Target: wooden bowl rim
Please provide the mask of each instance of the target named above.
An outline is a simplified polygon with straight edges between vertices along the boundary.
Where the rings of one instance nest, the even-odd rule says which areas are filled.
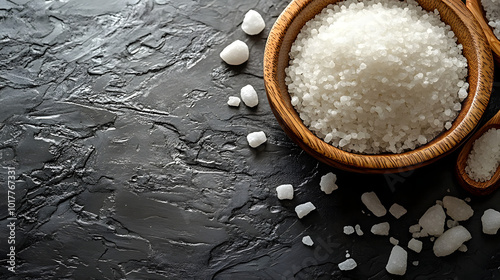
[[[439,0],[458,16],[466,27],[472,39],[475,56],[482,59],[477,59],[477,84],[468,90],[474,93],[468,109],[465,113],[461,112],[453,124],[451,129],[442,133],[432,141],[414,150],[398,154],[359,154],[347,152],[328,144],[316,136],[303,124],[302,120],[289,117],[280,113],[288,110],[279,94],[278,65],[281,45],[285,38],[287,30],[298,15],[311,3],[316,0],[293,0],[280,15],[271,29],[266,45],[264,59],[264,81],[269,103],[276,118],[286,133],[303,149],[317,159],[332,166],[351,171],[372,173],[399,172],[409,170],[426,165],[451,152],[457,148],[464,139],[471,134],[479,122],[487,105],[493,82],[493,60],[490,49],[482,32],[478,33],[474,30],[481,29],[469,10],[463,4],[453,0]],[[329,3],[336,3],[338,0],[329,0],[325,6]],[[465,124],[466,120],[470,121],[472,125]],[[462,114],[463,118],[459,120]]]

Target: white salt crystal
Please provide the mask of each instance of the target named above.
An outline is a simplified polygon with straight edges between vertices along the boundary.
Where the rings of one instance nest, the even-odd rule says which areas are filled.
[[[482,230],[484,234],[495,235],[500,227],[500,212],[497,211],[493,209],[486,209],[481,218],[482,226]]]
[[[457,250],[461,252],[466,252],[468,251],[468,247],[464,244],[462,244]]]
[[[420,253],[422,249],[423,245],[422,241],[418,240],[414,238],[412,238],[408,243],[408,248],[416,252],[416,253]]]
[[[258,105],[259,101],[257,93],[253,87],[252,85],[247,85],[243,87],[242,87],[240,91],[241,98],[245,105],[249,107],[254,107]]]
[[[276,188],[278,199],[282,200],[286,199],[290,200],[293,199],[294,193],[293,186],[290,184],[284,184],[277,187]]]
[[[230,44],[223,49],[220,54],[221,59],[230,65],[238,65],[242,64],[248,60],[249,56],[249,50],[247,45],[244,41],[236,40]]]
[[[387,211],[385,207],[383,206],[375,192],[367,192],[363,194],[362,193],[361,199],[363,203],[375,216],[380,217],[384,216],[385,215]]]
[[[350,258],[349,258],[344,261],[338,264],[339,269],[343,271],[346,271],[351,270],[357,267],[357,264],[354,259]]]
[[[483,182],[491,179],[493,175],[498,168],[500,163],[500,129],[491,128],[475,141],[474,142],[466,163],[465,171],[470,178],[476,181]]]
[[[451,228],[456,226],[459,225],[459,222],[452,219],[450,219],[446,221],[446,224],[447,228]]]
[[[441,205],[437,204],[429,208],[419,220],[419,223],[423,230],[430,235],[437,236],[441,235],[444,231],[444,227],[446,219],[446,215]]]
[[[464,227],[459,225],[455,227],[451,228],[446,231],[440,236],[435,240],[433,248],[434,254],[439,257],[449,255],[456,251],[463,243],[471,239],[472,237],[469,231]]]
[[[394,217],[398,219],[402,216],[407,213],[407,210],[402,206],[396,203],[394,203],[389,209],[389,211]]]
[[[420,232],[421,231],[421,227],[420,224],[416,224],[409,227],[409,232],[412,233]]]
[[[386,270],[391,274],[398,275],[403,275],[406,273],[407,263],[407,252],[403,248],[398,245],[397,245],[392,248],[390,256],[386,266]]]
[[[310,236],[304,236],[302,239],[302,243],[308,246],[313,246],[314,243]]]
[[[392,245],[397,245],[399,244],[399,240],[395,239],[397,238],[391,237],[390,236],[389,241]]]
[[[415,266],[418,266],[419,265],[419,261],[414,261],[411,263]]]
[[[265,27],[265,22],[261,15],[256,11],[254,10],[249,10],[245,15],[241,27],[243,31],[249,35],[255,35],[261,32]]]
[[[263,131],[259,131],[257,132],[253,132],[248,134],[247,137],[248,145],[249,143],[250,147],[255,148],[259,146],[267,141],[267,138],[264,132]]]
[[[331,172],[330,172],[325,175],[321,177],[320,184],[320,189],[327,194],[331,194],[334,190],[338,189],[338,187],[335,183],[337,178],[336,175]]]
[[[481,0],[480,4],[481,3],[485,12],[487,21],[490,26],[491,26],[496,37],[500,40],[500,6],[498,1],[496,0]]]
[[[362,236],[364,233],[361,228],[359,224],[356,224],[355,227],[355,232],[356,232],[358,236]]]
[[[355,231],[354,227],[350,226],[344,226],[343,230],[344,234],[349,235],[353,234]]]
[[[381,222],[383,223],[376,224],[372,226],[371,231],[373,234],[377,235],[381,235],[385,236],[389,235],[390,225],[388,222]]]
[[[463,200],[452,196],[445,196],[443,199],[443,205],[446,210],[446,214],[456,221],[464,221],[468,220],[472,216],[474,212],[472,208]]]
[[[306,202],[295,207],[295,211],[296,211],[298,217],[301,218],[305,216],[311,212],[312,211],[316,209],[316,207],[310,202]]]
[[[229,106],[238,107],[240,105],[241,99],[238,97],[232,96],[231,95],[228,99],[227,103]]]

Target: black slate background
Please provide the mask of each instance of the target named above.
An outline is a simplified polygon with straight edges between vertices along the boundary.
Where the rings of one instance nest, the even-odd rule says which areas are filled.
[[[289,1],[183,0],[179,1],[163,0],[5,0],[0,2],[0,159],[0,243],[0,279],[400,279],[387,273],[385,267],[392,247],[388,237],[371,235],[370,226],[387,220],[392,224],[390,233],[404,248],[411,237],[408,227],[416,223],[425,210],[446,195],[454,195],[464,199],[471,196],[458,186],[453,174],[456,153],[427,167],[401,174],[362,175],[336,170],[317,162],[291,142],[277,124],[267,102],[262,76],[262,62],[267,33]],[[408,267],[405,279],[498,279],[500,275],[500,236],[482,235],[480,217],[487,208],[500,209],[500,192],[485,197],[470,197],[475,216],[462,224],[474,235],[466,251],[441,258],[433,256],[432,242],[424,237],[424,250],[419,254],[408,250]],[[407,208],[409,212],[398,221],[390,215],[380,218],[369,215],[360,200],[361,193],[374,190],[387,207],[396,202]],[[219,51],[235,39],[246,41],[250,48],[250,60],[242,66],[230,67],[220,60]],[[261,102],[255,110],[245,107],[233,108],[226,105],[227,98],[246,84],[254,85]],[[265,31],[257,36],[247,36],[240,27],[243,16],[250,8],[259,11],[268,23]],[[339,189],[329,196],[319,190],[319,177],[331,171],[337,174]],[[8,226],[15,216],[15,273],[8,271]],[[295,185],[295,198],[291,201],[278,201],[273,188],[285,182]],[[500,77],[497,70],[492,98],[484,122],[500,109]],[[8,211],[8,167],[15,171],[15,209],[13,218]],[[266,131],[268,143],[252,150],[244,138],[249,132]],[[294,206],[311,200],[318,209],[301,220],[296,217]],[[353,271],[341,272],[336,265],[346,259],[346,251],[359,265]],[[344,235],[343,226],[360,224],[365,235]],[[309,234],[316,243],[312,248],[302,245],[301,237]]]

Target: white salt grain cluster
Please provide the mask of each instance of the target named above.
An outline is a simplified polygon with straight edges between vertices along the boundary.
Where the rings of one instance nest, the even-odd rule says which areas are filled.
[[[444,211],[442,205],[436,204],[429,208],[418,221],[419,225],[422,227],[422,231],[424,231],[428,234],[434,236],[438,236],[444,233],[444,227],[446,219],[446,215]]]
[[[499,166],[500,162],[500,129],[492,128],[486,132],[474,142],[471,151],[467,160],[467,164],[465,170],[470,178],[476,181],[483,182],[491,179],[493,175]]]
[[[243,87],[242,87],[240,91],[241,98],[245,105],[249,107],[254,107],[258,105],[259,101],[258,96],[256,91],[252,85],[247,85]]]
[[[451,217],[454,221],[464,221],[468,220],[472,216],[474,212],[472,208],[463,200],[452,196],[445,196],[443,199],[443,206],[446,210],[446,214]]]
[[[259,146],[267,141],[267,138],[264,132],[263,131],[259,131],[257,132],[253,132],[248,134],[247,137],[248,145],[249,143],[250,147],[255,148]]]
[[[331,172],[330,172],[325,175],[321,177],[320,184],[320,189],[327,194],[331,194],[333,191],[338,189],[338,185],[337,187],[336,182],[337,178],[336,175]]]
[[[354,259],[350,258],[349,258],[344,261],[338,264],[339,269],[343,271],[353,270],[353,269],[357,267],[357,264]]]
[[[240,105],[241,99],[239,97],[231,96],[228,99],[227,104],[230,106],[234,107],[238,107]]]
[[[277,195],[278,199],[282,200],[286,199],[289,200],[293,199],[294,193],[293,186],[290,184],[284,184],[277,187],[276,188]]]
[[[372,226],[371,231],[373,234],[378,235],[387,236],[389,235],[390,225],[388,222],[381,222],[383,223],[376,224]]]
[[[488,23],[493,29],[495,36],[500,39],[500,0],[480,0],[481,3],[485,12]]]
[[[494,235],[497,234],[497,233],[500,228],[500,212],[497,211],[493,209],[486,209],[481,218],[482,226],[482,230],[484,234]]]
[[[253,10],[249,10],[245,15],[241,26],[242,30],[249,35],[255,35],[261,32],[265,27],[265,22],[261,15],[257,11]]]
[[[310,236],[304,236],[302,239],[302,243],[308,246],[313,246],[314,244],[314,243]]]
[[[407,210],[402,206],[396,203],[395,203],[389,208],[389,212],[397,219],[398,219],[402,216],[407,213]]]
[[[387,272],[388,272],[395,275],[403,275],[406,273],[407,263],[407,252],[401,247],[397,245],[392,248],[386,268]]]
[[[462,54],[462,46],[456,43],[456,37],[449,27],[441,21],[437,11],[430,13],[424,10],[414,1],[380,0],[367,0],[362,2],[347,0],[334,5],[330,5],[313,19],[307,22],[292,45],[289,64],[286,70],[286,81],[292,102],[304,123],[311,131],[326,142],[347,151],[370,154],[389,152],[398,153],[426,144],[444,130],[449,128],[461,109],[461,101],[466,98],[469,85],[465,81],[467,74],[467,61]]]
[[[221,59],[225,62],[230,65],[238,65],[242,64],[248,60],[249,56],[249,51],[248,47],[246,43],[240,40],[236,40],[230,44],[223,49],[220,54]]]
[[[384,216],[387,212],[386,208],[383,206],[375,192],[367,192],[362,194],[361,199],[363,203],[375,216],[380,217]]]
[[[306,202],[295,207],[296,215],[297,213],[298,218],[302,218],[308,214],[312,211],[316,209],[316,207],[310,202]]]
[[[463,244],[465,242],[471,239],[472,237],[469,231],[464,227],[460,225],[449,229],[441,235],[435,240],[433,248],[434,254],[438,257],[446,256],[451,254],[460,248]]]

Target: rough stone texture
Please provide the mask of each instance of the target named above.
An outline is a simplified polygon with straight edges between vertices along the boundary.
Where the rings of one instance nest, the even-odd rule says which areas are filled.
[[[379,220],[362,213],[361,194],[374,189],[387,207],[396,201],[409,210],[403,219],[391,221],[392,235],[404,244],[412,238],[407,229],[436,201],[448,193],[463,198],[467,196],[453,178],[454,155],[417,171],[383,175],[359,175],[336,170],[319,163],[302,151],[287,138],[276,122],[267,103],[262,77],[262,60],[266,37],[273,22],[289,1],[89,0],[0,0],[0,164],[0,243],[0,279],[239,279],[390,279],[385,268],[392,244],[373,235],[345,236],[343,226],[359,223],[365,230]],[[428,243],[418,256],[409,255],[409,261],[419,260],[419,267],[408,267],[407,278],[491,279],[499,276],[500,243],[498,239],[482,235],[479,217],[474,217],[465,224],[474,238],[468,243],[469,252],[436,259]],[[219,53],[224,46],[238,38],[250,46],[250,60],[242,66],[228,66],[220,60]],[[253,84],[262,102],[255,108],[229,107],[226,103],[228,96],[235,95],[245,84]],[[268,26],[260,35],[248,36],[239,27],[248,9],[258,10],[264,17]],[[320,176],[329,172],[337,173],[339,190],[327,197],[319,188]],[[9,223],[15,218],[15,274],[7,270]],[[479,213],[499,205],[500,193],[496,192],[486,200],[473,199],[470,205]],[[265,131],[269,141],[256,149],[249,148],[244,136],[257,129]],[[15,169],[15,211],[8,213],[8,167]],[[296,191],[293,201],[279,201],[275,194],[275,187],[284,183],[293,185]],[[294,206],[311,200],[319,209],[301,220],[295,216]],[[344,259],[347,250],[359,266],[351,271],[341,272],[337,267]],[[487,117],[500,109],[498,75]],[[300,240],[306,234],[316,240],[313,247],[304,246]]]

